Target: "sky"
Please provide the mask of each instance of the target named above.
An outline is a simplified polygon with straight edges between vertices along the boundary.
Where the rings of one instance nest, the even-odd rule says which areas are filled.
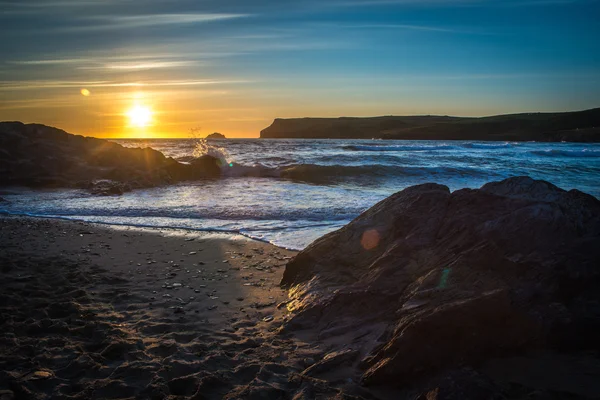
[[[55,126],[72,133],[101,137],[185,137],[220,132],[229,137],[255,137],[276,118],[437,114],[444,115],[477,116],[511,113],[581,110],[600,106],[600,0],[217,0],[0,0],[0,120],[32,122]]]

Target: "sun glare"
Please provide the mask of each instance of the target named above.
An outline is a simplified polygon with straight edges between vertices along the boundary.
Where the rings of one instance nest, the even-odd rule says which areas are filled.
[[[127,115],[129,119],[130,126],[141,127],[145,127],[149,125],[151,121],[152,117],[152,113],[151,109],[145,106],[137,105],[128,110]]]

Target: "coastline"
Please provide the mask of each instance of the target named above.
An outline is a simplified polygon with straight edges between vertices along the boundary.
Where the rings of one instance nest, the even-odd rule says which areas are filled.
[[[157,230],[162,234],[166,234],[170,232],[172,236],[185,236],[195,233],[202,236],[207,236],[206,239],[216,239],[230,241],[235,241],[244,239],[272,246],[278,249],[285,250],[294,253],[301,251],[301,249],[290,248],[267,241],[260,238],[251,236],[235,230],[230,230],[211,228],[190,228],[175,226],[161,226],[138,224],[132,224],[112,222],[92,221],[88,221],[84,219],[58,215],[39,215],[31,213],[13,213],[5,211],[0,211],[0,219],[5,218],[28,218],[44,220],[53,220],[70,222],[96,225],[114,230],[131,230],[138,231],[142,233],[156,233]]]
[[[299,383],[290,383],[290,376],[299,373],[324,354],[318,343],[304,342],[290,335],[278,335],[277,331],[288,314],[285,305],[288,293],[278,287],[285,262],[296,253],[240,236],[223,237],[192,231],[122,228],[116,229],[97,224],[64,220],[0,215],[2,291],[0,354],[0,393],[33,398],[122,398],[129,397],[160,398],[171,395],[202,399],[243,397],[256,392],[272,394],[299,388]]]
[[[186,399],[378,399],[522,397],[523,393],[553,396],[565,393],[574,399],[599,397],[597,347],[594,334],[597,327],[597,270],[600,204],[596,198],[577,190],[565,191],[546,181],[517,177],[486,184],[483,188],[452,191],[446,186],[432,183],[407,188],[380,202],[341,229],[324,236],[299,253],[237,235],[218,235],[187,230],[125,227],[43,218],[0,216],[0,399],[65,399],[115,398]]]

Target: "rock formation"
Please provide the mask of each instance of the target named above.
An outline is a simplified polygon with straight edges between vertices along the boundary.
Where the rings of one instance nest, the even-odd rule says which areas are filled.
[[[210,134],[205,138],[207,139],[226,139],[225,135],[222,134],[217,132],[213,132],[215,133]]]
[[[73,135],[59,129],[37,124],[25,124],[18,122],[1,122],[0,127],[0,186],[19,185],[38,187],[81,187],[90,189],[92,193],[103,194],[118,194],[134,188],[155,186],[185,180],[215,178],[220,176],[219,160],[210,156],[203,156],[187,164],[180,163],[151,148],[126,148],[116,143],[101,139]]]
[[[576,112],[554,113],[533,113],[495,116],[476,118],[440,116],[390,116],[359,118],[346,117],[338,118],[313,118],[275,119],[272,125],[261,131],[260,138],[294,138],[373,139],[440,140],[468,140],[499,141],[600,142],[600,108]]]
[[[339,354],[353,350],[361,354],[345,364],[359,368],[363,384],[409,387],[428,399],[457,398],[499,398],[538,391],[549,396],[564,392],[575,398],[600,397],[600,385],[581,383],[600,378],[599,344],[597,339],[600,323],[600,200],[576,190],[565,191],[547,182],[518,177],[487,184],[480,189],[463,189],[451,193],[447,187],[435,184],[425,184],[408,188],[391,196],[365,212],[346,226],[317,240],[287,263],[281,284],[289,289],[292,300],[286,307],[295,312],[282,330],[309,328],[319,330],[318,339],[327,342]],[[549,365],[559,359],[560,369],[569,370],[575,360],[583,360],[580,352],[587,352],[589,370],[576,378],[552,377],[552,372],[541,367],[543,384],[526,379],[527,373],[513,373],[510,388],[504,380],[509,372],[527,370],[527,365]]]

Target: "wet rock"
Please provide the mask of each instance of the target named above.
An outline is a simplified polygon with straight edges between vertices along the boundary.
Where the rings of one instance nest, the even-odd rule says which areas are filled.
[[[356,359],[358,355],[358,351],[350,349],[345,349],[340,351],[329,353],[320,361],[312,365],[303,371],[302,374],[312,376],[317,375],[323,373],[332,369],[338,368],[342,365],[346,364],[350,364]]]
[[[102,196],[121,195],[126,192],[131,190],[131,187],[127,184],[122,184],[124,183],[108,180],[99,180],[92,183],[89,188],[90,193],[94,195]]]
[[[21,185],[37,187],[76,187],[89,190],[96,195],[119,195],[131,189],[149,187],[187,180],[218,178],[221,172],[218,158],[206,155],[184,164],[166,157],[161,153],[150,148],[127,148],[108,140],[72,135],[60,129],[38,124],[25,124],[18,122],[0,122],[0,148],[2,152],[0,159],[0,185]]]
[[[451,193],[447,187],[435,184],[425,184],[408,188],[389,197],[365,212],[348,225],[317,240],[287,263],[281,284],[290,289],[291,300],[286,307],[295,312],[283,329],[312,328],[328,334],[323,337],[340,337],[339,343],[350,343],[366,355],[360,364],[364,383],[382,385],[408,385],[432,378],[436,374],[451,374],[462,366],[475,366],[494,357],[547,349],[566,351],[597,351],[597,341],[591,333],[600,328],[600,292],[593,288],[600,287],[600,200],[576,190],[565,191],[547,182],[520,177],[487,184],[480,189],[463,189]],[[460,386],[465,393],[470,392],[466,386]]]

